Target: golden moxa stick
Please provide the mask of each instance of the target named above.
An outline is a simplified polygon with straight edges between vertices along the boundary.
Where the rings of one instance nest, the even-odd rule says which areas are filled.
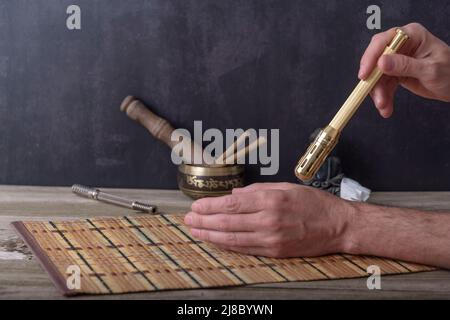
[[[311,180],[320,168],[337,143],[340,135],[346,125],[358,109],[361,104],[384,73],[376,66],[367,79],[361,80],[329,124],[323,129],[319,133],[299,161],[295,169],[295,174],[300,180],[305,181]],[[395,53],[401,48],[408,38],[407,34],[401,30],[397,29],[394,37],[384,51],[382,55]]]

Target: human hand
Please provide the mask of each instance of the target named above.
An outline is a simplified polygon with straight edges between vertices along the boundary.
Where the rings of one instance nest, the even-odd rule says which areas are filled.
[[[344,252],[347,240],[346,235],[347,225],[351,218],[351,204],[321,190],[289,183],[265,183],[251,185],[244,188],[234,189],[232,195],[215,198],[205,198],[195,201],[192,205],[192,211],[185,216],[185,222],[191,229],[191,233],[195,238],[212,243],[221,248],[247,254],[281,258],[286,257],[315,256],[339,252]]]
[[[371,96],[381,116],[387,118],[393,114],[393,100],[395,92],[399,85],[418,95],[426,98],[450,102],[450,48],[447,44],[436,37],[421,25],[417,23],[412,23],[400,28],[408,34],[409,39],[401,50],[404,54],[392,54],[379,57],[392,38],[396,28],[374,35],[360,62],[359,79],[366,79],[377,64],[384,74],[371,93]]]

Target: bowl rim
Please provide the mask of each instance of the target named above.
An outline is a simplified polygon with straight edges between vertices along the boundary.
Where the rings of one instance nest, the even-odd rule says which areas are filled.
[[[244,167],[241,165],[228,165],[217,167],[198,165],[181,164],[178,168],[179,172],[183,174],[201,176],[223,176],[238,175],[244,173]]]

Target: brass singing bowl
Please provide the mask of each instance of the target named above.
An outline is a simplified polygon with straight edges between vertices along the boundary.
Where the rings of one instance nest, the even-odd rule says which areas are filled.
[[[197,199],[205,197],[215,197],[230,194],[233,188],[244,186],[244,167],[240,165],[230,165],[218,167],[214,167],[195,165],[181,164],[178,168],[178,185],[180,190],[185,194],[193,199]]]

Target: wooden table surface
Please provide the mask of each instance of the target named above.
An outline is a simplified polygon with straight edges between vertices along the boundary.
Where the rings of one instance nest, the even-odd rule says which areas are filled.
[[[13,220],[48,220],[82,218],[97,216],[109,216],[134,215],[133,211],[101,203],[73,195],[68,187],[0,186],[0,299],[65,299],[55,288],[46,274],[10,225]],[[366,278],[355,279],[251,285],[242,287],[198,290],[181,290],[134,294],[99,296],[84,296],[69,299],[235,299],[380,299],[388,298],[393,299],[450,299],[450,272],[441,270],[414,274],[383,276],[381,280],[382,290],[367,290]],[[418,208],[427,210],[450,211],[450,192],[383,192],[373,194],[369,202],[389,205]],[[155,203],[162,213],[183,213],[189,208],[191,200],[178,191],[170,190],[152,190],[116,189],[109,192]]]

